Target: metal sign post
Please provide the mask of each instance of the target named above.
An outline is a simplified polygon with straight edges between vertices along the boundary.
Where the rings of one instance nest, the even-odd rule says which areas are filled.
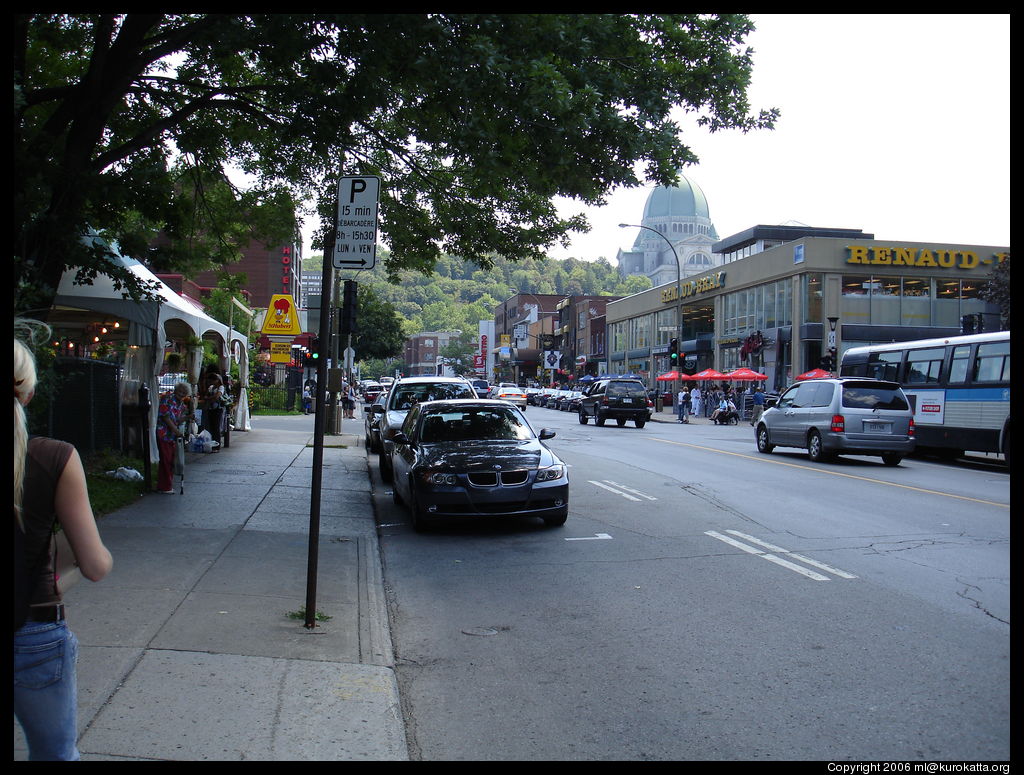
[[[321,305],[318,340],[319,354],[316,370],[316,409],[314,417],[314,438],[310,504],[309,540],[307,570],[307,588],[304,626],[308,629],[316,628],[316,593],[318,565],[318,554],[322,481],[324,428],[326,419],[325,402],[327,390],[327,357],[330,340],[330,316],[328,312],[333,282],[333,268],[325,262],[322,274]],[[331,231],[328,243],[325,247],[325,256],[333,252],[337,229],[336,225]]]

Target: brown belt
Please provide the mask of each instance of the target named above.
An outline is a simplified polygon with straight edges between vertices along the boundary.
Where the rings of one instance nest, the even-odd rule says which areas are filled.
[[[31,608],[28,616],[28,620],[36,622],[55,622],[64,620],[65,616],[64,606],[63,602],[58,604],[34,607]]]

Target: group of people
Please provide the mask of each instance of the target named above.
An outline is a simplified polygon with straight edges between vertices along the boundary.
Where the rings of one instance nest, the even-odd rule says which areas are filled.
[[[173,477],[177,440],[187,435],[187,426],[193,416],[192,397],[192,386],[186,382],[178,382],[173,389],[160,396],[156,434],[159,458],[157,491],[164,494],[173,494]],[[202,370],[198,384],[197,407],[201,413],[201,430],[208,430],[213,444],[213,452],[219,452],[225,420],[225,413],[230,400],[230,376],[223,374],[213,364]]]
[[[705,415],[717,423],[729,422],[735,416],[738,422],[739,416],[736,401],[736,393],[730,385],[725,385],[720,388],[708,388],[703,394],[699,386],[690,387],[683,385],[676,398],[676,410],[679,423],[689,423],[689,416],[700,416],[703,409]],[[755,425],[763,412],[765,404],[765,395],[761,385],[751,385],[749,391],[752,396],[752,413],[750,424]]]

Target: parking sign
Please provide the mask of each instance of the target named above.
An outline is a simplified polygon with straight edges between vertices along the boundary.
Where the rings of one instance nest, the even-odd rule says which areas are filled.
[[[340,178],[338,196],[339,203],[335,247],[331,262],[335,269],[353,269],[358,270],[371,269],[375,266],[379,191],[379,178],[364,176]]]

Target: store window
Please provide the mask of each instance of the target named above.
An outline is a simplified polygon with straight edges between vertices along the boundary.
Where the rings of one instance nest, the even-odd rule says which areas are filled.
[[[616,353],[622,353],[625,349],[625,321],[608,324],[608,339],[610,347],[609,352]]]
[[[655,345],[665,345],[669,343],[671,339],[677,336],[677,327],[676,322],[677,308],[673,308],[660,310],[656,315],[657,325],[656,323]]]
[[[749,331],[791,325],[792,286],[789,280],[782,280],[727,294],[723,300],[724,319],[723,333],[727,335],[746,335]]]
[[[651,346],[651,324],[653,315],[644,315],[630,319],[629,349],[643,348]]]
[[[682,315],[682,340],[696,339],[699,333],[714,333],[714,305],[696,307],[692,306],[684,307]]]
[[[821,322],[823,318],[823,279],[821,273],[809,273],[801,276],[801,282],[803,301],[802,307],[804,313],[803,322]]]
[[[897,277],[872,277],[870,284],[870,323],[877,325],[898,325],[900,321],[901,279]]]
[[[927,278],[903,278],[900,314],[900,324],[906,326],[926,326],[931,325],[932,300],[931,295],[931,280]]]

